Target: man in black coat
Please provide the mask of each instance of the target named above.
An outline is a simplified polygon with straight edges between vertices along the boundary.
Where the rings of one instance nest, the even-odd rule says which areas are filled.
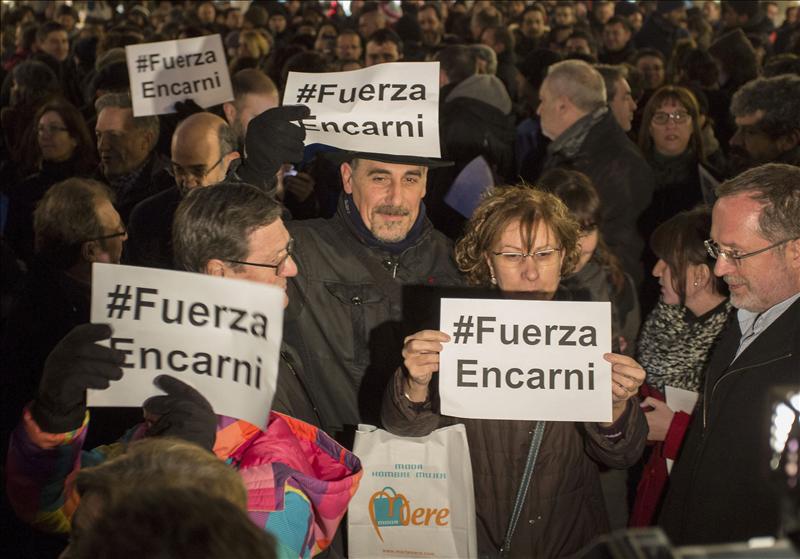
[[[597,189],[602,205],[601,233],[608,246],[621,260],[626,271],[640,284],[644,276],[640,261],[644,243],[637,230],[636,221],[650,202],[655,187],[652,172],[637,148],[627,137],[607,106],[606,91],[603,78],[595,68],[580,60],[568,60],[550,66],[548,73],[540,89],[540,104],[538,110],[544,135],[553,141],[548,147],[545,170],[558,167],[570,168],[586,174]]]
[[[696,408],[684,443],[671,474],[671,483],[659,520],[674,544],[681,545],[744,541],[756,536],[779,536],[781,507],[777,486],[770,483],[767,475],[770,459],[769,398],[777,390],[800,391],[800,218],[800,168],[782,164],[768,164],[751,169],[722,184],[717,190],[718,199],[714,206],[708,251],[717,261],[713,272],[724,279],[731,291],[731,304],[739,309],[726,326],[708,366],[701,404]]]

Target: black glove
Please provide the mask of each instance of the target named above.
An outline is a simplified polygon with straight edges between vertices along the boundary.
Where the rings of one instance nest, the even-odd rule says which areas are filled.
[[[153,380],[157,386],[166,392],[166,395],[153,396],[145,401],[143,405],[146,416],[159,416],[154,424],[147,429],[147,436],[168,436],[178,438],[195,443],[208,450],[212,450],[215,442],[217,420],[211,405],[199,392],[187,384],[169,375],[160,375]]]
[[[305,130],[300,126],[291,122],[309,117],[310,109],[303,105],[290,105],[270,109],[253,118],[248,124],[245,141],[245,159],[237,172],[239,178],[248,183],[261,187],[272,184],[279,168],[285,163],[301,161],[303,157]]]
[[[53,433],[62,433],[74,430],[82,424],[86,410],[86,388],[101,389],[109,388],[110,381],[122,379],[123,371],[121,367],[125,359],[124,353],[114,349],[98,345],[94,342],[110,338],[113,329],[107,324],[90,324],[76,326],[55,346],[46,359],[37,397],[31,408],[32,417],[43,431]]]

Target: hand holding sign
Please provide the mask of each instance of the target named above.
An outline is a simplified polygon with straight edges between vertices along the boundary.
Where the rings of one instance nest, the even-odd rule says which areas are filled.
[[[616,421],[623,413],[627,405],[627,400],[638,393],[639,388],[645,379],[646,373],[639,363],[632,358],[624,355],[612,353],[608,353],[603,356],[605,360],[612,364],[612,376],[611,376],[613,421]]]
[[[302,160],[306,134],[303,128],[293,123],[309,116],[309,108],[305,106],[284,106],[270,109],[253,118],[248,124],[245,142],[245,160],[238,172],[239,176],[249,184],[261,185],[263,181],[272,179],[283,164]]]
[[[168,436],[178,438],[195,443],[208,450],[213,450],[216,434],[216,417],[209,401],[193,387],[169,375],[160,375],[154,379],[154,384],[167,393],[163,395],[150,397],[143,404],[145,419],[148,425],[147,436]]]
[[[428,387],[433,373],[439,371],[439,354],[443,348],[443,343],[450,341],[450,337],[444,332],[433,330],[423,330],[405,338],[402,353],[404,364],[409,374],[407,386],[408,390],[407,395],[413,402],[424,402],[428,395]]]
[[[98,345],[94,342],[108,339],[113,332],[109,324],[84,324],[74,328],[52,350],[45,363],[37,397],[33,404],[31,411],[33,418],[42,430],[52,433],[63,433],[76,429],[82,424],[86,410],[86,388],[102,389],[107,388],[112,380],[119,380],[123,374],[121,366],[124,362],[124,355],[118,350]]]

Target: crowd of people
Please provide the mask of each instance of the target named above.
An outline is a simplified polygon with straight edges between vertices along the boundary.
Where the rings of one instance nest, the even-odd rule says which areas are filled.
[[[237,2],[3,2],[0,177],[2,355],[3,541],[22,557],[347,557],[342,521],[364,470],[352,449],[355,426],[369,422],[402,436],[422,436],[456,422],[466,426],[474,477],[479,556],[572,557],[614,527],[660,525],[675,545],[735,542],[797,528],[784,489],[798,487],[797,451],[778,458],[770,478],[766,403],[778,390],[800,392],[800,19],[797,5],[763,1],[465,1],[335,2],[308,0]],[[164,395],[147,399],[140,408],[86,408],[86,388],[105,389],[123,376],[124,353],[96,343],[111,337],[109,325],[89,323],[93,263],[108,263],[186,271],[277,286],[285,291],[285,315],[276,394],[266,427],[216,413],[202,394],[171,375],[155,380]],[[451,339],[435,325],[412,322],[415,288],[469,287],[516,299],[611,302],[611,423],[480,420],[443,416],[437,398],[439,354]],[[438,61],[441,158],[342,150],[304,142],[307,107],[280,102],[290,72],[343,72],[394,61]],[[223,39],[234,99],[205,109],[187,97],[170,114],[134,117],[125,46],[217,34]],[[481,156],[494,178],[472,215],[461,215],[445,199],[459,173]],[[694,412],[671,409],[665,400],[670,387],[700,393]]]

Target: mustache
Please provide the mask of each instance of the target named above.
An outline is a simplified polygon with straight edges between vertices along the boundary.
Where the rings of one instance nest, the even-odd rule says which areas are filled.
[[[396,206],[388,204],[384,204],[375,207],[374,211],[376,214],[380,214],[394,216],[406,216],[410,215],[410,210],[401,206]]]

